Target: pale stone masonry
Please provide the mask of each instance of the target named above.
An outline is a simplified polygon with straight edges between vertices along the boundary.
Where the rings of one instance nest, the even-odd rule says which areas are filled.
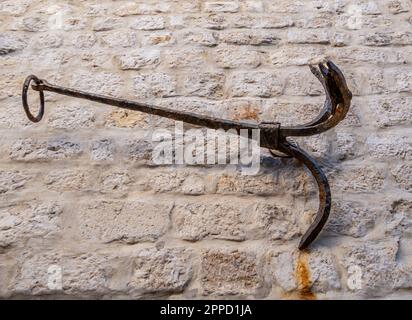
[[[92,1],[1,0],[0,5],[0,297],[159,298],[250,298],[261,299],[318,298],[412,298],[412,0],[302,0],[212,1],[200,0]],[[312,119],[324,102],[323,90],[306,65],[320,62],[324,57],[331,58],[343,70],[354,96],[353,105],[346,119],[337,127],[320,136],[299,140],[299,144],[317,158],[330,179],[334,203],[329,222],[320,237],[307,253],[299,253],[296,248],[301,234],[307,227],[317,208],[316,186],[301,165],[289,159],[271,159],[267,153],[262,154],[261,169],[257,175],[245,176],[237,169],[217,165],[157,166],[152,159],[153,145],[148,135],[156,128],[173,128],[173,121],[47,93],[45,120],[37,124],[30,123],[25,117],[21,104],[22,83],[27,75],[34,74],[51,82],[103,94],[127,98],[230,119],[255,121],[272,120],[288,124],[297,124]],[[35,103],[34,92],[30,92],[30,100]]]

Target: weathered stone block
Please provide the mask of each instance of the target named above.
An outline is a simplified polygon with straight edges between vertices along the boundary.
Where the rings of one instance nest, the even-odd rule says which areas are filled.
[[[225,79],[225,75],[220,72],[198,72],[186,75],[184,81],[184,90],[185,94],[195,96],[205,97],[212,98],[220,98],[223,94],[223,88]]]
[[[52,170],[45,176],[43,180],[48,189],[61,192],[67,191],[71,191],[84,190],[91,187],[92,182],[92,178],[89,172],[85,170],[72,169],[68,169],[64,170],[58,169],[60,170]]]
[[[1,34],[0,35],[0,56],[3,55],[17,51],[24,49],[27,45],[27,41],[24,37],[19,34],[9,33],[3,33]]]
[[[398,186],[403,189],[408,191],[412,191],[412,164],[410,163],[405,163],[401,164],[392,166],[391,170],[390,171],[394,178]]]
[[[378,97],[380,98],[369,99],[367,105],[370,110],[374,114],[375,120],[379,127],[389,127],[399,125],[407,125],[412,123],[412,109],[409,107],[412,103],[412,98],[408,97]]]
[[[79,143],[70,141],[65,139],[60,139],[47,141],[28,138],[29,139],[21,139],[10,145],[9,154],[10,159],[21,161],[48,160],[70,158],[74,158],[79,156],[83,153],[82,147]]]
[[[231,45],[256,45],[254,46],[263,45],[273,45],[277,44],[280,40],[279,36],[274,34],[273,31],[265,30],[243,30],[241,31],[226,31],[219,34],[219,41]]]
[[[6,299],[10,297],[11,293],[10,288],[15,282],[15,276],[16,264],[15,259],[10,257],[5,254],[0,254],[0,296],[2,299]]]
[[[160,30],[165,28],[165,21],[164,17],[160,16],[141,16],[133,19],[130,27],[133,29],[140,30]]]
[[[261,238],[265,239],[286,241],[294,238],[300,234],[300,229],[298,223],[298,214],[294,211],[298,210],[291,210],[290,207],[286,207],[277,203],[273,200],[269,201],[257,201],[252,211],[247,218],[247,224],[249,236],[251,238]]]
[[[12,29],[17,30],[32,32],[38,32],[47,31],[48,29],[48,22],[46,18],[47,17],[41,16],[43,17],[37,16],[32,16],[28,17],[25,17],[16,23],[16,26]]]
[[[184,31],[181,36],[183,40],[183,43],[189,45],[200,45],[208,47],[212,47],[217,45],[217,35],[213,32],[205,30],[191,30],[189,31]]]
[[[368,167],[367,165],[362,167],[358,167],[350,168],[352,167],[345,168],[344,172],[336,175],[331,175],[331,183],[332,187],[336,187],[344,191],[359,192],[370,192],[382,190],[384,186],[385,179],[385,175],[382,169],[378,167],[370,165]]]
[[[410,4],[408,1],[402,0],[392,0],[387,3],[387,6],[390,12],[394,14],[398,14],[408,12],[410,11]]]
[[[262,101],[262,107],[264,119],[269,119],[272,121],[280,122],[283,125],[295,125],[298,123],[305,123],[311,121],[319,114],[322,107],[322,103],[320,99],[318,103],[314,101],[310,102],[310,100],[297,103],[285,101],[285,99],[270,99]]]
[[[97,37],[93,34],[95,33],[88,33],[84,32],[84,33],[77,35],[73,37],[72,43],[75,48],[84,49],[90,48],[94,46],[97,41]]]
[[[161,293],[166,293],[179,292],[183,291],[191,279],[193,274],[192,267],[192,259],[190,250],[179,248],[166,248],[158,250],[154,248],[150,248],[138,252],[136,256],[133,260],[133,274],[129,285],[133,289],[140,290],[144,292]]]
[[[215,1],[213,2],[206,2],[204,5],[204,10],[205,12],[214,13],[233,13],[238,12],[240,8],[238,3],[234,1]]]
[[[169,216],[171,209],[171,204],[159,201],[146,201],[139,201],[125,202],[117,201],[96,201],[86,204],[82,204],[78,211],[78,232],[82,238],[93,241],[106,243],[115,242],[136,243],[142,241],[154,241],[163,235],[169,227]]]
[[[381,135],[371,135],[367,138],[366,143],[369,152],[372,157],[384,159],[393,158],[410,159],[412,156],[412,141],[410,137],[403,135],[386,134],[385,136]]]
[[[92,142],[91,147],[91,160],[98,161],[109,161],[114,160],[115,150],[115,146],[113,141],[109,139],[103,139]]]
[[[36,49],[54,48],[58,48],[62,46],[63,44],[63,39],[62,35],[58,34],[50,33],[45,33],[35,37],[33,45]]]
[[[91,128],[95,126],[95,120],[96,120],[94,111],[86,106],[57,106],[54,111],[49,117],[47,122],[49,126],[53,128],[64,129],[71,129],[69,130],[78,129]]]
[[[411,236],[412,216],[412,201],[400,198],[392,202],[389,209],[384,217],[385,225],[384,232],[385,230],[385,236],[389,236],[398,239],[404,237],[410,240]]]
[[[281,192],[279,185],[277,183],[277,177],[273,175],[268,174],[254,175],[249,176],[238,173],[223,173],[225,174],[214,175],[213,178],[215,186],[214,188],[216,193],[223,194],[242,194],[265,195],[272,195],[277,194]]]
[[[392,48],[391,49],[381,48],[378,49],[374,48],[357,47],[359,48],[346,47],[348,48],[340,48],[334,51],[335,56],[340,62],[353,64],[361,62],[376,64],[399,64],[406,63],[406,57],[402,51],[397,51]]]
[[[158,193],[179,193],[195,195],[203,194],[205,191],[205,183],[203,178],[201,175],[191,171],[174,169],[174,170],[151,173],[148,175],[146,185],[151,189]]]
[[[332,26],[332,20],[334,16],[330,13],[321,13],[319,14],[309,14],[306,16],[302,18],[296,20],[295,23],[296,27],[300,28],[309,29],[324,28],[328,28]]]
[[[301,66],[311,64],[316,64],[321,62],[321,58],[324,54],[325,49],[321,48],[313,48],[309,47],[304,49],[299,46],[289,46],[276,49],[271,53],[269,58],[271,63],[276,66],[287,66],[292,65]]]
[[[122,90],[124,83],[120,76],[117,74],[109,72],[103,72],[94,74],[77,73],[73,74],[71,81],[71,86],[80,90],[83,90],[100,94],[115,96],[119,96]]]
[[[153,164],[152,158],[153,146],[151,142],[143,139],[136,139],[127,141],[124,148],[124,152],[127,159],[135,162],[139,162],[145,164]]]
[[[342,263],[346,270],[348,278],[357,276],[354,274],[350,274],[350,268],[356,268],[357,272],[361,276],[356,287],[348,288],[358,293],[373,297],[378,297],[390,293],[395,289],[403,286],[407,281],[407,274],[402,272],[402,268],[397,262],[397,253],[399,249],[397,241],[378,241],[374,240],[357,244],[347,245],[343,246],[344,252],[341,258]]]
[[[0,170],[0,194],[2,194],[7,193],[11,191],[15,191],[23,188],[27,182],[31,180],[32,176],[33,175],[27,174],[27,173],[15,170]]]
[[[257,16],[255,15],[242,15],[233,20],[233,26],[237,28],[263,29],[277,29],[289,27],[293,26],[294,24],[293,20],[289,17],[280,16],[274,15],[276,16],[266,16],[261,14]]]
[[[324,90],[317,78],[313,76],[309,69],[305,68],[304,69],[290,70],[287,74],[285,90],[285,94],[294,96],[295,95],[299,95],[297,96],[304,95],[315,96],[324,94]]]
[[[29,5],[29,1],[19,1],[17,2],[13,0],[5,0],[7,1],[3,1],[0,5],[0,13],[9,15],[14,16],[20,16],[25,13]]]
[[[150,46],[154,45],[161,46],[168,46],[173,45],[176,43],[176,39],[172,32],[168,32],[162,31],[158,32],[150,31],[152,32],[142,35],[141,41],[143,46]]]
[[[175,226],[178,237],[186,240],[195,241],[203,239],[212,239],[241,240],[245,239],[245,225],[244,221],[247,208],[239,205],[226,203],[221,201],[210,203],[199,201],[182,201],[177,202],[172,212],[173,225]]]
[[[136,38],[136,34],[133,32],[117,31],[113,31],[115,32],[111,32],[103,34],[101,38],[102,43],[106,45],[111,48],[124,48],[135,47],[137,42]]]
[[[128,128],[136,128],[134,127],[143,128],[147,128],[148,122],[148,116],[141,112],[129,110],[116,110],[109,113],[105,118],[105,124],[107,127]]]
[[[315,31],[311,30],[293,29],[289,29],[287,35],[287,39],[288,43],[295,44],[330,44],[332,35],[329,30],[321,29]]]
[[[254,295],[262,283],[258,268],[255,254],[244,251],[214,250],[208,250],[202,253],[201,260],[200,281],[203,295],[239,295],[241,296]]]
[[[24,202],[13,204],[3,204],[0,210],[0,247],[17,246],[22,246],[28,240],[32,238],[41,238],[46,239],[55,236],[60,229],[60,216],[62,212],[62,207],[56,203],[50,202],[30,201],[32,202]]]
[[[150,3],[138,3],[130,2],[120,6],[114,11],[114,14],[122,17],[134,15],[152,15],[162,13],[169,13],[171,9],[171,4],[165,1]]]
[[[379,214],[379,210],[366,207],[362,203],[354,201],[334,201],[329,219],[324,230],[333,234],[353,236],[354,237],[363,237],[375,226],[375,222]]]
[[[222,45],[217,48],[212,54],[213,58],[220,67],[225,68],[255,68],[259,66],[262,62],[262,55],[259,51],[247,49],[241,49],[243,48]]]
[[[384,75],[386,87],[392,92],[401,93],[405,92],[406,93],[412,93],[412,68],[389,68],[384,70]]]
[[[245,72],[233,74],[230,79],[229,86],[229,92],[231,96],[236,97],[250,96],[267,98],[276,96],[280,95],[283,91],[284,83],[278,73],[267,72],[257,71],[251,72]]]
[[[312,299],[316,298],[316,293],[323,293],[332,290],[336,290],[341,288],[340,279],[335,258],[330,252],[317,249],[306,252],[301,252],[295,249],[291,251],[275,250],[268,253],[268,257],[270,272],[273,276],[274,281],[286,292],[291,293],[295,293],[297,298],[302,299]]]
[[[175,48],[167,50],[162,53],[162,61],[170,68],[188,68],[186,67],[195,68],[200,68],[206,64],[205,58],[206,56],[206,50],[199,48],[195,48],[189,47],[191,48]]]
[[[116,28],[121,27],[122,23],[120,19],[109,17],[100,17],[95,19],[92,26],[92,30],[97,31],[107,31],[112,30]]]
[[[129,190],[130,186],[133,182],[133,178],[131,176],[127,171],[119,170],[112,170],[108,171],[104,171],[99,177],[99,181],[98,188],[101,193],[113,195],[120,194],[125,194]]]
[[[339,160],[351,159],[355,157],[358,153],[356,137],[355,135],[341,130],[340,130],[338,131],[337,132],[337,136],[336,141],[334,145],[334,152]]]
[[[16,284],[11,289],[13,293],[22,294],[28,296],[50,294],[63,294],[81,297],[86,297],[91,295],[100,297],[104,294],[109,292],[114,285],[115,277],[115,270],[120,269],[122,260],[112,255],[100,253],[77,253],[63,252],[54,250],[47,252],[25,252],[20,256],[21,264],[16,279]],[[121,290],[126,291],[126,286],[123,286]]]
[[[139,98],[167,97],[176,96],[177,84],[175,77],[172,75],[164,73],[151,73],[149,74],[141,74],[135,77],[134,78],[134,89],[135,95]]]

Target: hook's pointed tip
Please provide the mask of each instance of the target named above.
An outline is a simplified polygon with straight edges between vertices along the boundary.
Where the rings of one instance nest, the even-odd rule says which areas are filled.
[[[298,248],[300,251],[304,251],[308,249],[309,243],[307,243],[307,239],[303,238],[302,238],[298,246]]]

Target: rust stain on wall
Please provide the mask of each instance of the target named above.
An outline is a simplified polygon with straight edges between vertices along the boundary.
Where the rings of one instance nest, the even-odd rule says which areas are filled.
[[[245,108],[239,111],[233,116],[233,120],[254,120],[259,121],[259,115],[260,111],[258,108],[250,106],[246,106]]]
[[[171,37],[170,35],[165,35],[163,36],[157,36],[153,38],[152,42],[153,44],[157,44],[170,41]]]
[[[312,300],[316,299],[316,295],[310,290],[312,285],[310,269],[309,264],[309,252],[310,251],[306,250],[299,253],[296,270],[296,276],[298,284],[299,296],[300,299],[308,300]]]

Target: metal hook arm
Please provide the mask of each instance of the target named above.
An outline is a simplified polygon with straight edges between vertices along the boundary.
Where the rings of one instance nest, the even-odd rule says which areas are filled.
[[[302,250],[306,249],[316,238],[321,231],[329,216],[331,207],[331,194],[329,184],[326,176],[316,161],[306,152],[296,145],[292,144],[285,140],[279,144],[279,150],[301,161],[310,171],[314,177],[318,186],[319,196],[319,205],[317,213],[314,220],[301,239],[299,245],[299,249]]]

